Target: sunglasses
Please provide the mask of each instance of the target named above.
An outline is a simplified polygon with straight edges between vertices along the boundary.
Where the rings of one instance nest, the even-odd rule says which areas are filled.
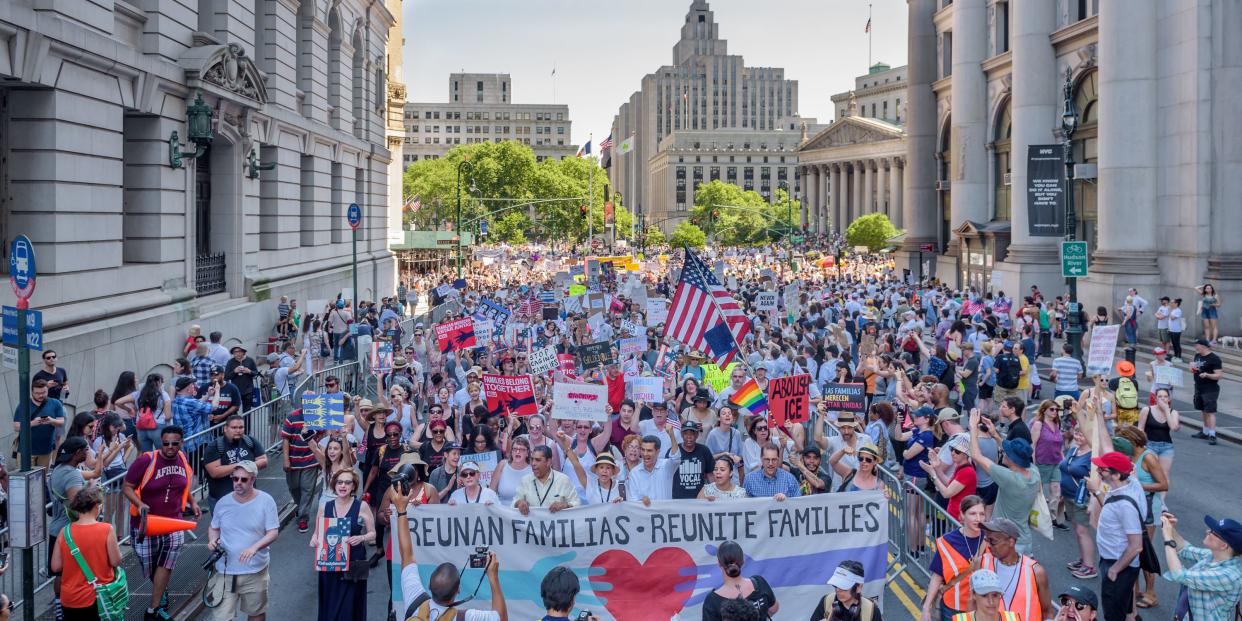
[[[326,387],[332,388],[337,386],[338,384],[335,382],[327,382],[326,385]]]
[[[178,447],[182,445],[182,442],[178,441],[176,442],[162,442],[162,446],[169,447]]]
[[[861,457],[857,460],[861,463],[876,463],[876,459],[868,457]]]
[[[47,355],[42,358],[46,360],[53,359],[57,358],[57,356],[53,354],[54,355]]]
[[[385,436],[388,437],[400,437],[401,434],[398,432],[394,432],[392,433],[386,433]]]
[[[765,431],[769,429],[769,427],[767,426],[755,426],[754,429],[756,432],[759,431]]]
[[[1089,605],[1075,600],[1067,596],[1060,596],[1060,605],[1064,607],[1065,606],[1073,605],[1076,610],[1080,611],[1092,607]]]
[[[431,430],[432,435],[433,434],[443,434],[446,432],[442,429]]]
[[[233,482],[248,482],[252,480],[250,477],[243,477],[234,476],[230,477]]]
[[[474,477],[478,475],[479,474],[475,471],[471,470],[472,471],[466,471],[461,473],[459,476],[463,478]]]
[[[959,455],[966,455],[966,453],[957,449],[951,449],[952,454]]]

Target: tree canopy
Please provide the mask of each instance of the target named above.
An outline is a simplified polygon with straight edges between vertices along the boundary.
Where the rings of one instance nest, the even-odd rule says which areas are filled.
[[[695,192],[695,205],[691,211],[691,222],[700,228],[718,244],[732,246],[765,244],[782,239],[796,228],[801,208],[798,199],[788,203],[788,194],[780,187],[776,191],[773,203],[768,203],[758,192],[744,190],[735,184],[714,180],[707,183],[699,185]]]
[[[872,251],[876,251],[885,247],[888,240],[896,236],[899,232],[884,213],[875,213],[856,218],[849,226],[846,233],[846,239],[849,246],[865,246]]]
[[[682,222],[673,231],[669,239],[669,244],[673,249],[688,246],[696,249],[704,247],[706,240],[706,236],[703,230],[691,222]]]

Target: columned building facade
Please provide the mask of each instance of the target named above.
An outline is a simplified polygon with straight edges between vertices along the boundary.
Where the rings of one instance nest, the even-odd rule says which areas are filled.
[[[31,237],[37,254],[38,286],[30,305],[43,311],[44,346],[56,349],[74,384],[67,409],[89,407],[94,389],[112,387],[121,371],[169,376],[190,324],[225,333],[227,344],[244,344],[254,356],[271,332],[280,295],[299,299],[307,313],[310,300],[325,300],[345,291],[351,298],[376,299],[395,290],[394,261],[388,248],[389,186],[393,113],[399,122],[401,91],[388,85],[389,72],[400,64],[388,42],[400,19],[400,0],[188,0],[181,2],[57,2],[10,0],[0,5],[0,222],[5,246],[19,233]],[[351,202],[360,205],[364,219],[358,229],[358,292],[352,292],[351,232],[345,214]],[[0,384],[0,410],[13,412],[18,382],[9,371]],[[3,304],[15,303],[6,287]]]
[[[1187,309],[1194,309],[1194,286],[1210,282],[1226,297],[1242,293],[1242,156],[1242,47],[1235,33],[1242,32],[1242,3],[1226,0],[1170,0],[1166,2],[1130,2],[1126,0],[909,0],[909,105],[904,205],[907,258],[925,241],[937,244],[936,276],[954,285],[983,284],[1015,296],[1035,284],[1044,292],[1065,292],[1059,264],[1059,238],[1029,235],[1026,158],[1030,145],[1060,144],[1066,87],[1078,116],[1070,150],[1077,165],[1071,190],[1077,218],[1073,225],[1076,236],[1090,244],[1090,277],[1080,281],[1080,300],[1089,307],[1117,307],[1129,287],[1137,287],[1145,298],[1184,297]],[[1241,305],[1225,305],[1220,319],[1224,334],[1236,331]],[[1197,331],[1199,321],[1188,321],[1188,330]]]

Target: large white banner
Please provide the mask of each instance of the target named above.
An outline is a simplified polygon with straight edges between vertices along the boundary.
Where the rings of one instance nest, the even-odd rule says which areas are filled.
[[[887,502],[881,492],[868,491],[792,498],[781,503],[767,498],[712,502],[695,500],[657,501],[647,508],[638,503],[591,505],[554,513],[534,508],[526,518],[512,508],[471,504],[454,506],[426,505],[410,508],[410,527],[414,551],[424,585],[437,565],[446,561],[463,567],[476,547],[486,546],[497,554],[500,580],[511,619],[538,619],[544,614],[539,591],[541,579],[555,566],[566,565],[580,577],[581,590],[575,605],[605,620],[630,621],[699,620],[704,597],[723,583],[715,552],[722,541],[737,540],[746,555],[743,576],[762,575],[774,589],[783,618],[807,618],[830,588],[825,584],[841,560],[854,559],[865,565],[865,595],[882,596],[887,558]],[[470,595],[480,577],[480,570],[466,569],[461,581],[462,596]],[[486,608],[491,598],[486,580],[467,608]],[[394,602],[402,601],[399,580],[394,580]],[[400,569],[399,549],[394,539],[394,568]]]

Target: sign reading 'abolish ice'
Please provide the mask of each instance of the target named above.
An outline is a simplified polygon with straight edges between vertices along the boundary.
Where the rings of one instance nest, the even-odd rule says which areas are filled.
[[[603,620],[638,621],[700,618],[703,599],[723,582],[715,554],[720,542],[736,540],[746,553],[745,576],[761,574],[773,588],[782,610],[810,612],[830,589],[825,583],[842,560],[853,559],[863,563],[867,580],[862,592],[873,597],[883,593],[887,548],[887,502],[880,492],[867,491],[795,498],[780,502],[769,499],[744,499],[726,503],[701,501],[654,501],[649,508],[635,503],[584,506],[555,513],[535,508],[525,517],[512,508],[471,504],[454,506],[425,505],[410,509],[409,527],[423,585],[437,565],[445,561],[461,565],[477,546],[486,546],[498,555],[500,580],[512,619],[538,619],[544,614],[539,589],[543,576],[556,565],[565,565],[579,575],[581,588],[575,604]],[[466,608],[486,606],[490,600],[487,581]],[[461,583],[472,587],[479,579],[479,570],[466,570]],[[394,601],[402,601],[398,580],[394,580]]]

